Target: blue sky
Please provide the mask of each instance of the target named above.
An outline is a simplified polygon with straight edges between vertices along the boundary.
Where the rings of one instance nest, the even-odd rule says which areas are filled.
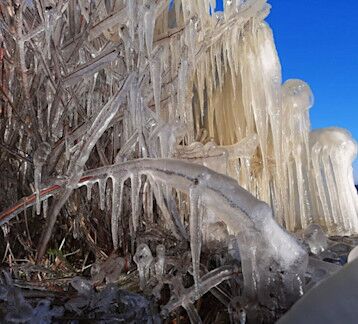
[[[298,78],[304,80],[311,86],[315,99],[315,103],[310,112],[312,128],[335,126],[347,128],[358,141],[358,16],[358,0],[329,1],[317,0],[267,0],[272,6],[271,12],[267,20],[273,30],[274,36],[282,67],[283,81],[292,78]],[[354,164],[356,184],[358,182],[358,159]],[[217,8],[221,7],[222,0],[217,0]]]

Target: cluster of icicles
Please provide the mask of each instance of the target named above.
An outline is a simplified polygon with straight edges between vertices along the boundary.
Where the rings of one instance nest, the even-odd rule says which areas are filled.
[[[97,183],[101,209],[111,210],[113,248],[121,246],[121,217],[124,204],[123,192],[126,180],[130,179],[131,205],[129,226],[133,247],[144,211],[147,223],[153,222],[153,199],[158,204],[164,225],[179,239],[190,239],[196,293],[200,290],[200,254],[202,242],[209,236],[213,226],[225,225],[221,232],[223,242],[230,233],[236,235],[239,243],[246,295],[271,309],[290,304],[302,294],[303,277],[307,262],[307,253],[280,225],[291,231],[305,228],[312,223],[318,223],[330,234],[346,235],[358,233],[358,199],[355,191],[351,164],[357,153],[357,145],[346,130],[331,128],[310,132],[308,111],[313,102],[312,94],[307,84],[299,80],[288,80],[282,86],[280,65],[270,29],[264,20],[270,10],[266,0],[226,1],[224,13],[209,14],[210,9],[215,7],[215,0],[157,0],[79,1],[46,1],[47,6],[40,10],[36,1],[25,1],[17,11],[8,5],[0,37],[4,42],[5,56],[10,56],[14,38],[17,44],[18,69],[4,66],[9,76],[7,101],[14,101],[18,87],[22,89],[26,106],[34,100],[36,123],[27,128],[19,122],[10,107],[4,128],[3,142],[9,145],[16,130],[18,149],[33,154],[37,213],[42,200],[45,215],[50,194],[41,194],[43,175],[66,175],[65,179],[52,182],[65,188],[52,203],[47,229],[42,242],[48,243],[58,214],[74,190],[83,185],[87,185],[87,198],[91,199],[92,187]],[[86,163],[94,161],[101,168],[85,171]],[[1,225],[19,212],[20,208],[0,219]],[[27,160],[20,166],[23,174],[29,173]],[[146,267],[139,267],[142,279],[146,277]],[[16,28],[10,28],[13,21],[17,22]],[[276,297],[269,296],[269,291],[274,291]]]

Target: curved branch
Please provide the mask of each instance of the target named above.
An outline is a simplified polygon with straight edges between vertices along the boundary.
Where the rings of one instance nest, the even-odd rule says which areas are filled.
[[[74,189],[87,184],[92,184],[104,178],[124,179],[133,176],[148,175],[155,180],[174,187],[180,191],[189,192],[193,187],[197,187],[197,193],[200,197],[200,202],[217,213],[217,217],[226,223],[230,230],[238,235],[244,279],[244,289],[247,296],[272,309],[276,308],[280,305],[290,305],[301,296],[304,280],[303,276],[308,263],[307,254],[294,238],[278,225],[272,216],[271,208],[265,203],[256,198],[243,188],[233,179],[202,166],[195,164],[173,159],[139,159],[87,171],[78,183],[70,185]],[[196,244],[200,237],[200,230],[191,226],[191,248],[193,255],[200,256],[200,244]],[[69,180],[54,184],[48,188],[41,191],[41,200],[48,194],[54,194],[60,187],[64,188],[69,185]],[[0,223],[7,214],[7,220],[11,219],[9,213],[17,209],[13,208],[0,214]],[[27,203],[32,203],[33,196]],[[197,256],[195,262],[199,262]],[[16,208],[20,208],[19,203]]]

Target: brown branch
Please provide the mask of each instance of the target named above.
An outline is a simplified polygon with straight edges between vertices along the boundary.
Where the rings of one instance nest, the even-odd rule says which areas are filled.
[[[0,213],[0,226],[8,222],[18,214],[24,210],[36,204],[36,197],[35,193],[30,195],[22,198],[17,202],[13,205]],[[53,196],[59,192],[59,191],[65,187],[66,183],[65,181],[63,184],[59,183],[55,184],[40,190],[40,200],[42,201],[46,199],[51,196]],[[91,176],[85,176],[80,179],[79,184],[83,183],[94,178]]]

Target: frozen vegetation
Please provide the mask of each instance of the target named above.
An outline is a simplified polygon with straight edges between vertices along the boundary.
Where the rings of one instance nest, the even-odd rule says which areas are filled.
[[[11,322],[31,322],[35,319],[42,323],[64,319],[155,323],[181,317],[197,324],[204,320],[220,321],[222,316],[233,323],[273,322],[316,284],[335,273],[349,260],[351,269],[357,262],[358,202],[351,165],[357,154],[357,144],[346,130],[333,127],[311,131],[309,117],[314,98],[308,85],[299,79],[281,81],[281,69],[271,30],[264,20],[271,9],[265,0],[224,1],[225,11],[210,14],[216,0],[83,0],[39,1],[1,1],[0,42],[0,154],[1,168],[0,223],[2,230],[0,252],[14,279],[5,271],[0,282],[0,320]],[[224,309],[223,313],[200,309],[200,303],[210,303],[212,299]],[[14,305],[22,305],[16,313]]]

